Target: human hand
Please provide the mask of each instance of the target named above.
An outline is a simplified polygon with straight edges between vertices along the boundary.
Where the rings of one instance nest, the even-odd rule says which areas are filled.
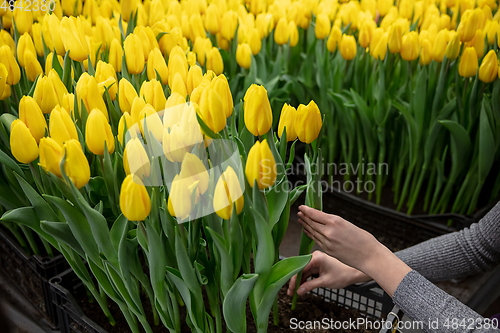
[[[301,285],[297,291],[299,295],[306,293],[316,288],[323,287],[334,289],[339,289],[355,283],[364,282],[370,280],[368,276],[356,269],[348,266],[336,259],[320,251],[315,251],[312,255],[312,259],[304,269],[302,275]],[[291,278],[287,292],[288,296],[293,296],[295,290],[297,275],[296,275]],[[319,274],[319,277],[308,281],[306,281],[310,276]]]

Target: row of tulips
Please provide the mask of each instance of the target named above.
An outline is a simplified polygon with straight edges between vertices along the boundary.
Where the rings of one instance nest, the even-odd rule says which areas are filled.
[[[223,318],[227,329],[236,332],[245,332],[247,298],[259,332],[265,332],[279,289],[310,261],[308,254],[279,261],[279,247],[287,228],[291,205],[306,190],[309,205],[321,204],[320,178],[313,165],[321,160],[320,140],[323,118],[314,100],[296,107],[282,104],[277,135],[272,128],[274,117],[267,90],[261,85],[251,84],[235,107],[228,79],[222,73],[227,65],[216,47],[205,53],[190,51],[187,41],[172,45],[162,39],[170,37],[167,30],[155,35],[132,10],[129,22],[118,20],[118,33],[94,50],[90,41],[99,34],[88,33],[109,18],[102,12],[108,8],[103,1],[94,23],[83,16],[61,17],[57,1],[54,13],[32,17],[39,22],[32,25],[18,23],[24,16],[14,13],[11,31],[1,49],[6,56],[0,59],[4,92],[3,113],[0,117],[0,159],[2,163],[0,201],[3,213],[0,223],[10,229],[22,243],[25,237],[37,254],[33,231],[39,236],[49,254],[55,249],[63,255],[106,314],[111,324],[115,323],[107,304],[110,299],[119,306],[132,332],[152,332],[152,325],[162,325],[172,332],[180,332],[183,319],[194,332],[223,332]],[[299,140],[308,145],[308,185],[292,188],[287,177],[295,152],[295,142]],[[154,322],[147,321],[141,290],[145,292],[152,307]],[[186,306],[186,318],[180,318],[179,309]],[[147,50],[143,42],[156,41]],[[41,37],[41,53],[36,40]],[[275,307],[274,319],[277,324],[278,313]],[[304,238],[309,248],[312,240]]]

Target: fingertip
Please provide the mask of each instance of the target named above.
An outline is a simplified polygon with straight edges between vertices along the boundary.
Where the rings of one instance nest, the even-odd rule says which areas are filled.
[[[305,293],[305,289],[304,287],[300,287],[297,291],[297,294],[300,295],[304,294]]]

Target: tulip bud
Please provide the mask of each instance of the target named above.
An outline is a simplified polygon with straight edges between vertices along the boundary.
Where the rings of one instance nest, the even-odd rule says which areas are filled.
[[[197,66],[191,66],[188,72],[187,79],[187,92],[190,96],[192,92],[199,84],[200,84],[203,78],[203,75],[201,67]]]
[[[461,42],[469,42],[474,38],[476,30],[479,28],[479,12],[476,10],[466,10],[463,14],[459,25],[456,31],[459,33]]]
[[[420,45],[418,33],[414,31],[404,35],[402,40],[402,44],[401,55],[402,59],[408,61],[412,61],[418,58],[420,49]]]
[[[245,93],[244,100],[244,119],[247,129],[255,136],[260,136],[265,134],[270,130],[273,121],[272,112],[266,90],[263,86],[252,84]]]
[[[219,9],[215,3],[213,3],[208,6],[207,11],[205,17],[205,29],[214,35],[219,32],[220,28],[220,16]]]
[[[123,156],[123,161],[124,169],[127,175],[130,174],[137,175],[141,179],[149,177],[151,170],[150,162],[148,156],[140,139],[136,137],[128,141],[125,148]]]
[[[149,58],[149,53],[154,49],[159,47],[158,43],[152,30],[151,27],[147,27],[137,26],[134,30],[134,35],[136,35],[141,43],[142,47],[142,51],[144,56],[144,60],[147,62]]]
[[[195,41],[197,37],[199,37],[206,38],[206,34],[201,17],[199,14],[194,14],[189,17],[190,32],[190,39]]]
[[[478,58],[482,58],[484,54],[485,42],[485,34],[482,30],[478,29],[480,30],[476,30],[474,38],[470,41],[471,42],[466,43],[465,47],[471,46],[475,48]]]
[[[274,36],[274,37],[276,44],[281,45],[287,44],[289,40],[290,34],[287,21],[285,17],[282,17],[278,22],[275,29]]]
[[[179,174],[174,177],[169,193],[168,204],[168,208],[170,215],[178,218],[183,220],[189,217],[192,209],[193,204],[191,195],[196,189],[198,185],[198,182],[191,182],[190,179],[183,179]]]
[[[30,33],[33,22],[33,14],[32,10],[29,5],[28,5],[20,0],[15,2],[15,6],[20,6],[20,8],[14,6],[14,19],[18,32],[22,35],[26,33]],[[7,3],[10,3],[10,0],[6,3],[1,6],[9,6]]]
[[[186,58],[179,55],[172,55],[169,61],[168,70],[169,68],[169,75],[168,82],[169,86],[172,86],[174,77],[176,73],[179,73],[183,81],[186,82],[187,80],[187,75],[188,71]],[[186,63],[183,62],[186,61]]]
[[[127,68],[129,73],[134,74],[138,74],[142,73],[145,64],[145,60],[142,48],[141,42],[138,36],[134,34],[129,34],[126,38],[124,42],[124,52],[125,52]]]
[[[45,75],[48,75],[53,68],[52,66],[53,64],[53,57],[54,53],[49,53],[46,58],[45,65]],[[57,58],[61,66],[61,69],[63,66],[63,59],[61,56],[57,55]]]
[[[246,43],[242,43],[237,46],[236,57],[237,62],[240,67],[247,69],[249,69],[251,65],[251,55],[252,55],[250,46]]]
[[[125,112],[122,116],[119,121],[118,128],[118,133],[117,137],[119,141],[122,146],[124,145],[124,142],[126,142],[128,138],[136,138],[139,132],[136,130],[138,130],[137,126],[134,126],[135,123],[134,123],[133,119],[129,113]]]
[[[360,28],[358,40],[360,45],[364,48],[367,48],[369,45],[372,37],[373,31],[374,29],[372,25],[365,21],[361,24],[361,28]],[[332,28],[332,33],[334,28],[335,30],[335,28],[336,27]]]
[[[331,27],[330,21],[327,15],[322,13],[316,16],[315,35],[317,39],[324,39],[329,35]]]
[[[78,20],[73,18],[64,17],[61,21],[60,25],[60,29],[63,43],[64,47],[69,53],[70,58],[76,61],[81,62],[88,59],[89,49],[83,28]],[[91,57],[93,56],[91,53]]]
[[[63,156],[63,148],[53,139],[49,137],[45,137],[40,140],[39,151],[39,164],[46,172],[50,172],[58,177],[62,177],[60,169],[60,163]]]
[[[50,113],[55,106],[61,104],[63,101],[64,94],[67,94],[68,92],[65,86],[62,82],[59,76],[56,71],[52,68],[48,76],[40,77],[36,84],[34,92],[33,97],[36,100],[42,111],[44,114]]]
[[[142,133],[144,137],[148,140],[151,134],[159,142],[161,143],[163,139],[163,125],[161,120],[158,114],[152,106],[147,103],[139,115],[139,126]],[[146,127],[148,132],[145,133]]]
[[[65,15],[70,16],[77,16],[81,14],[82,12],[82,0],[63,0],[65,1],[61,1],[63,11]]]
[[[123,113],[127,112],[130,113],[132,108],[132,104],[134,100],[138,95],[135,89],[131,83],[127,80],[124,78],[122,78],[119,83],[119,88],[118,95],[119,105],[122,112]]]
[[[229,220],[232,214],[234,204],[236,208],[236,213],[238,214],[242,211],[244,204],[244,200],[242,187],[234,170],[229,165],[225,172],[221,174],[215,188],[213,200],[213,206],[215,211],[218,216],[224,219]]]
[[[218,92],[210,86],[208,86],[202,91],[199,103],[199,109],[197,109],[198,114],[204,122],[210,129],[216,133],[220,132],[224,128],[226,124],[226,114],[224,110],[224,105]]]
[[[196,57],[196,53],[191,51],[189,51],[186,58],[187,58],[187,60],[189,67],[195,66],[197,61]]]
[[[120,208],[124,216],[131,221],[142,221],[147,218],[151,211],[151,202],[147,191],[141,180],[136,176],[129,174],[123,181],[120,192]]]
[[[337,48],[337,47],[340,42],[342,37],[342,33],[340,29],[336,26],[333,26],[331,30],[329,37],[327,41],[327,48],[330,52],[334,53]]]
[[[157,79],[157,72],[160,77],[162,84],[165,85],[168,83],[168,69],[164,58],[159,48],[154,48],[150,53],[148,58],[147,67],[147,75],[149,80]]]
[[[423,65],[429,65],[432,60],[432,47],[430,41],[427,39],[425,39],[421,41],[420,60],[420,64]]]
[[[8,71],[6,67],[3,63],[0,62],[0,100],[4,100],[4,96],[5,94],[5,99],[9,97],[10,97],[10,93],[11,89],[9,85],[7,84],[8,74],[9,76]]]
[[[36,56],[36,50],[30,35],[28,33],[24,33],[19,39],[17,46],[17,51],[18,59],[20,66],[24,68],[27,64],[24,62],[24,58],[25,52],[29,50],[30,51]]]
[[[95,72],[95,78],[98,85],[99,94],[102,96],[107,88],[111,99],[113,102],[116,98],[118,87],[118,83],[116,75],[113,66],[108,63],[99,60]]]
[[[402,28],[400,24],[395,23],[391,26],[388,38],[388,41],[389,51],[394,54],[394,53],[398,53],[401,51],[402,43]]]
[[[454,60],[458,57],[460,50],[460,44],[461,46],[460,38],[459,34],[456,32],[452,32],[452,36],[446,48],[446,50],[445,54],[448,60]]]
[[[153,80],[143,82],[138,96],[144,97],[146,102],[147,103],[152,105],[156,111],[162,111],[166,103],[166,98],[162,87],[160,82],[155,79],[151,79]],[[185,90],[185,84],[183,80],[184,88]]]
[[[67,111],[63,109],[59,106],[56,106],[53,110],[50,115],[49,124],[50,135],[61,147],[67,141],[73,139],[78,140],[78,136],[76,128],[70,116]]]
[[[261,39],[268,36],[271,31],[272,31],[274,26],[274,22],[273,15],[268,13],[262,13],[258,15],[257,14],[255,25],[259,32],[260,38]]]
[[[82,100],[84,104],[87,112],[89,112],[94,109],[100,110],[108,121],[109,119],[108,112],[97,83],[96,78],[84,72],[80,77],[76,86],[76,94],[78,99],[77,104],[80,115],[81,113],[81,109],[80,111]]]
[[[220,97],[223,105],[223,109],[227,119],[232,115],[233,111],[233,101],[232,96],[227,79],[225,75],[221,74],[211,82],[213,82],[213,87]]]
[[[199,199],[200,195],[204,194],[207,191],[209,183],[209,175],[205,165],[199,158],[197,155],[190,153],[186,153],[183,158],[181,166],[181,170],[179,174],[181,178],[187,182],[187,184],[192,184],[197,183],[196,190],[195,199],[195,203],[197,203]],[[194,109],[191,114],[195,115]]]
[[[256,181],[260,191],[271,186],[275,183],[277,175],[277,170],[275,160],[266,139],[262,142],[256,141],[252,148],[249,151],[245,169],[245,173],[250,186],[253,188]]]
[[[51,38],[53,44],[53,48],[56,50],[56,53],[62,56],[66,54],[65,46],[62,39],[61,22],[55,15],[50,15],[48,21],[48,25]]]
[[[43,70],[36,56],[37,55],[30,50],[28,48],[24,53],[25,69],[28,80],[32,82],[35,82],[37,77],[41,74],[43,75]]]
[[[493,82],[496,78],[499,70],[499,64],[497,56],[494,50],[490,50],[484,58],[479,69],[479,79],[484,82],[487,83]]]
[[[278,135],[281,139],[283,131],[286,126],[286,133],[287,137],[286,138],[287,142],[296,140],[297,136],[295,128],[296,112],[295,108],[285,103],[283,106],[280,117],[278,127]]]
[[[290,37],[290,47],[294,47],[298,44],[299,38],[299,33],[296,25],[294,21],[290,21],[288,24],[288,28]],[[259,46],[260,44],[261,43],[259,39]],[[260,49],[259,47],[259,51],[260,53]]]
[[[499,22],[495,20],[493,20],[488,22],[486,25],[485,30],[487,37],[488,41],[488,45],[489,44],[494,46],[497,34],[500,39],[500,31]]]
[[[314,101],[312,101],[306,106],[302,104],[298,107],[296,116],[295,127],[299,140],[303,142],[308,144],[314,141],[318,136],[321,130],[322,124],[322,119],[320,111],[318,107]]]
[[[10,130],[10,143],[11,151],[16,160],[22,163],[29,163],[35,160],[38,156],[38,148],[37,143],[35,139],[32,135],[29,129],[25,124],[25,123],[18,119],[17,119],[12,122]]]
[[[237,13],[231,10],[229,10],[223,14],[221,22],[221,34],[223,38],[229,41],[233,40],[238,23],[238,17]]]
[[[175,73],[171,88],[171,92],[180,94],[184,98],[186,98],[187,94],[186,84],[184,82],[181,77],[179,73]]]
[[[20,79],[20,69],[18,64],[9,46],[7,45],[2,45],[0,48],[0,61],[5,67],[7,71],[8,75],[6,81],[7,84],[12,86],[18,83]]]
[[[21,98],[19,105],[19,118],[28,128],[30,132],[38,144],[41,138],[45,136],[45,133],[47,129],[47,124],[42,112],[40,108],[36,102],[31,96],[25,96]]]
[[[109,51],[109,62],[113,67],[116,73],[117,72],[121,72],[122,61],[123,53],[123,49],[119,41],[116,38],[112,40],[111,45]]]
[[[90,151],[96,155],[104,155],[105,143],[110,154],[114,153],[115,144],[114,137],[107,119],[101,111],[97,109],[93,109],[90,113],[87,119],[85,133],[85,138],[87,146]]]
[[[82,149],[82,147],[79,141],[75,139],[70,140],[65,142],[64,147],[65,161],[64,168],[66,174],[74,185],[79,189],[87,184],[90,178],[90,169],[88,161]]]
[[[340,51],[342,57],[346,60],[353,60],[356,55],[357,50],[357,46],[356,41],[353,36],[343,35],[341,40]]]
[[[468,78],[476,75],[478,67],[478,60],[476,52],[473,47],[468,47],[464,49],[464,50],[461,56],[459,66],[459,74],[463,77]]]
[[[206,66],[207,70],[212,70],[217,75],[219,75],[223,73],[224,67],[223,61],[221,55],[219,51],[216,47],[214,47],[208,52],[207,57],[207,62]]]
[[[205,61],[209,52],[212,50],[212,44],[209,38],[204,38],[198,37],[195,42],[193,47],[193,51],[197,54],[197,59],[201,66],[205,66]]]
[[[130,114],[134,123],[138,123],[140,121],[140,117],[142,112],[146,105],[146,103],[143,98],[144,97],[135,97],[133,102],[132,105]]]

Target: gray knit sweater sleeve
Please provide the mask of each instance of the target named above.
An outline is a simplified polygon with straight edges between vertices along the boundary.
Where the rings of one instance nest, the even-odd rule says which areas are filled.
[[[495,205],[493,209],[478,222],[463,230],[438,237],[432,239],[396,253],[399,258],[414,270],[415,270],[429,280],[434,282],[464,277],[476,273],[484,272],[491,269],[496,265],[500,263],[500,202]]]
[[[398,286],[393,296],[393,301],[414,321],[421,323],[425,332],[500,332],[497,328],[491,326],[490,322],[463,304],[434,285],[428,280],[437,281],[461,277],[491,269],[500,262],[500,202],[480,221],[461,231],[435,238],[395,254],[414,270],[406,275]]]

